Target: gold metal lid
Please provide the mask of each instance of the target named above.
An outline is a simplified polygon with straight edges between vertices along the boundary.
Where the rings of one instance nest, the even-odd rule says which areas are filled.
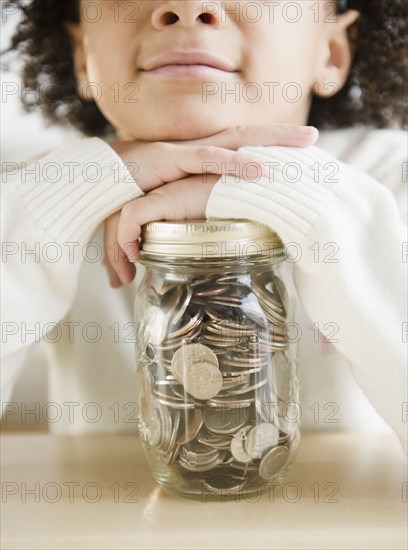
[[[140,251],[142,258],[145,253],[149,256],[193,257],[202,260],[214,258],[233,258],[238,259],[252,258],[256,256],[274,255],[282,253],[283,245],[278,236],[268,226],[245,219],[215,219],[209,220],[163,221],[151,222],[142,226]]]

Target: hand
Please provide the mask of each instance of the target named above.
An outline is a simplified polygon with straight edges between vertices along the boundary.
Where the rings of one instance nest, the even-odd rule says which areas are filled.
[[[245,167],[248,163],[263,166],[258,157],[236,150],[243,146],[271,146],[275,145],[301,147],[306,147],[313,144],[318,136],[317,128],[300,126],[291,124],[275,124],[271,126],[237,126],[207,137],[188,141],[149,142],[137,141],[113,141],[108,143],[127,166],[129,171],[142,191],[146,193],[157,187],[169,182],[178,180],[188,175],[209,172],[222,175],[227,168],[230,175],[245,176]]]
[[[307,147],[313,145],[318,137],[317,129],[304,133],[304,127],[288,124],[277,124],[269,127],[259,126],[234,127],[209,137],[196,140],[164,143],[128,142],[114,142],[110,144],[126,164],[138,159],[138,184],[148,195],[130,202],[120,211],[116,212],[105,220],[105,257],[103,262],[107,269],[112,287],[117,288],[132,281],[137,271],[133,262],[138,259],[138,247],[137,240],[140,235],[140,226],[150,221],[161,219],[205,219],[205,210],[209,195],[214,184],[219,179],[219,175],[207,175],[207,183],[202,182],[202,177],[186,176],[185,170],[190,168],[190,173],[205,174],[204,163],[211,163],[212,172],[217,174],[226,173],[213,168],[219,166],[224,169],[237,165],[237,171],[227,171],[231,175],[253,177],[244,169],[247,162],[260,166],[259,157],[254,157],[240,153],[231,153],[230,149],[235,150],[242,146],[273,145]],[[141,202],[147,209],[145,213],[155,217],[149,219],[139,210]],[[185,199],[178,196],[181,190],[185,192]],[[137,217],[133,211],[133,207],[138,210]],[[164,207],[163,197],[168,201]],[[152,190],[162,191],[154,194]]]

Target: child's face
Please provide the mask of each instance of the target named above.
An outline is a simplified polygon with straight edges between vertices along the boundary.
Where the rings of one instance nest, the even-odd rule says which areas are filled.
[[[358,12],[349,12],[347,21],[338,16],[335,23],[334,2],[325,0],[289,2],[197,0],[112,0],[80,0],[81,27],[69,27],[75,38],[75,69],[80,86],[87,81],[95,85],[88,87],[87,98],[92,91],[101,111],[117,130],[119,137],[147,140],[193,139],[213,134],[231,126],[285,122],[303,124],[307,122],[313,91],[328,95],[344,84],[350,64],[350,55],[346,32],[347,25],[355,20]],[[157,55],[178,50],[207,52],[228,66],[228,70],[191,66],[183,76],[176,74],[175,66],[156,72],[145,70]],[[330,83],[323,92],[324,82]]]

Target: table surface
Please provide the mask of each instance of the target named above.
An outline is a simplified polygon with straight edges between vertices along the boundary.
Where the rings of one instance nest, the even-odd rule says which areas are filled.
[[[210,548],[235,549],[321,549],[394,549],[407,548],[407,503],[408,491],[406,458],[394,434],[388,433],[373,434],[327,433],[303,434],[297,458],[285,481],[273,490],[257,496],[243,495],[235,502],[196,501],[173,495],[157,485],[151,474],[138,437],[126,435],[57,436],[45,434],[8,434],[1,437],[2,479],[2,499],[1,508],[2,532],[1,549],[146,549],[205,549]]]

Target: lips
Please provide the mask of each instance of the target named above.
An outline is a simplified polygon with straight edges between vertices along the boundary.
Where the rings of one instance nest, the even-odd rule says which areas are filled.
[[[197,51],[174,51],[160,54],[149,59],[143,65],[142,70],[147,71],[153,71],[159,68],[171,65],[202,65],[220,70],[226,72],[233,72],[236,70],[230,61],[209,52]]]

